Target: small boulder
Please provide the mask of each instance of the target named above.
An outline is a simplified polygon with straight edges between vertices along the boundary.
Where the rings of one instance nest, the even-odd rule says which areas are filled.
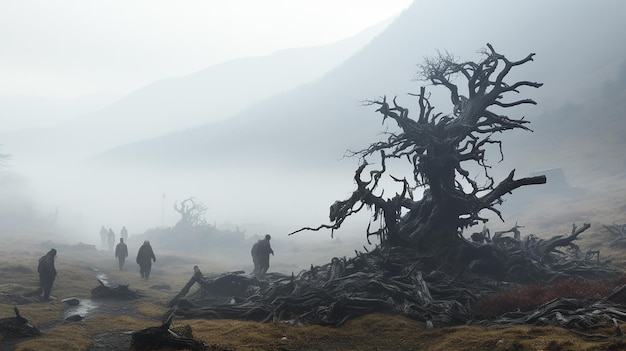
[[[80,304],[80,300],[77,298],[67,298],[62,300],[62,301],[71,306],[76,306]]]
[[[76,322],[84,320],[82,316],[78,314],[74,314],[67,317],[65,319],[66,322]]]

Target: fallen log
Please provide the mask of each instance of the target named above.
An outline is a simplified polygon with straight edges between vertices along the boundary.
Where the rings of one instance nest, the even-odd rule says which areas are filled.
[[[590,223],[585,223],[582,228],[577,228],[574,223],[572,227],[572,231],[570,235],[566,237],[556,236],[547,241],[541,242],[538,248],[538,252],[541,260],[545,260],[549,254],[554,252],[557,247],[561,247],[575,245],[571,242],[577,239],[579,235],[591,227]]]
[[[489,320],[472,320],[468,324],[485,326],[490,329],[520,325],[553,326],[557,326],[581,333],[580,330],[585,330],[596,329],[599,327],[615,327],[616,334],[621,337],[621,331],[615,321],[622,320],[626,317],[626,309],[620,304],[614,304],[607,300],[593,301],[582,299],[556,298],[542,305],[531,311],[518,311],[506,313],[496,318]],[[612,336],[606,335],[606,339]]]
[[[194,299],[209,300],[213,300],[219,302],[232,298],[239,298],[248,294],[247,289],[252,285],[256,285],[263,284],[255,278],[241,276],[244,272],[240,271],[225,273],[212,278],[204,276],[198,266],[193,267],[194,272],[192,276],[185,286],[180,291],[177,295],[168,302],[168,307],[173,307],[180,303],[183,298],[188,294],[192,286],[197,283],[201,287],[200,296],[194,296]]]
[[[171,307],[175,306],[180,300],[182,298],[187,295],[190,289],[198,280],[198,279],[202,277],[202,274],[200,270],[197,265],[193,267],[194,273],[190,279],[187,283],[176,296],[169,301],[168,306]]]

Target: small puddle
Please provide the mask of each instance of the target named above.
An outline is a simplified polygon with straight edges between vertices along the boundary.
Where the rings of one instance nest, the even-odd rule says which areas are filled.
[[[69,306],[65,311],[62,318],[64,320],[69,317],[76,315],[79,315],[83,318],[87,318],[91,316],[95,310],[99,307],[98,303],[90,299],[79,299],[79,304],[75,306]],[[108,277],[105,273],[101,272],[96,268],[92,268],[95,274],[96,278],[106,286],[109,284]]]
[[[99,304],[90,299],[79,299],[80,303],[75,306],[69,306],[65,311],[63,315],[64,321],[68,317],[76,315],[80,315],[81,317],[86,318],[90,316],[93,312],[99,305]]]

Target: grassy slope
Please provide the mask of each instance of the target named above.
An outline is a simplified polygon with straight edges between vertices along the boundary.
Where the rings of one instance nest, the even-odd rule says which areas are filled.
[[[116,263],[108,252],[83,252],[59,251],[57,266],[60,275],[53,289],[56,301],[23,305],[19,306],[23,316],[44,331],[43,336],[21,341],[15,345],[15,350],[86,350],[91,343],[93,336],[104,332],[121,333],[158,325],[167,310],[166,303],[189,279],[194,264],[199,264],[203,271],[210,272],[220,268],[196,258],[177,260],[163,256],[163,260],[173,262],[166,267],[155,265],[155,273],[149,282],[140,281],[132,258],[127,264],[127,271],[116,271]],[[626,346],[620,339],[607,342],[586,342],[566,330],[550,327],[531,327],[525,326],[495,330],[466,326],[425,330],[423,323],[401,317],[375,314],[351,321],[339,329],[316,326],[297,327],[281,323],[261,323],[226,320],[176,320],[175,325],[191,324],[196,337],[203,339],[216,350],[451,350],[616,350]],[[60,299],[74,296],[86,299],[96,284],[94,269],[107,273],[112,285],[125,284],[145,295],[143,299],[128,308],[122,315],[104,310],[95,316],[78,323],[59,323],[66,307]],[[0,254],[0,292],[19,294],[34,290],[37,282],[35,261],[47,251],[38,242],[21,239],[7,242]],[[614,196],[603,196],[585,203],[597,209],[590,212],[597,217],[596,223],[610,224],[614,221],[625,222],[624,212],[620,210],[621,197],[615,193]],[[599,247],[605,256],[610,255],[619,263],[626,262],[623,252],[609,246],[610,241],[599,225],[595,225],[579,242],[583,246]],[[567,206],[555,211],[542,222],[546,229],[569,231],[568,214],[572,209]],[[0,317],[13,316],[12,306],[2,304],[0,308]],[[148,288],[154,284],[169,284],[172,288],[171,293]],[[612,327],[607,324],[603,333],[612,334]],[[625,188],[618,188],[623,195]]]

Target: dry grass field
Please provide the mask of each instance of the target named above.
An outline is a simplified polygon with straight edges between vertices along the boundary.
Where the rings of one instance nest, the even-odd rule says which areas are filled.
[[[116,261],[110,252],[77,250],[59,243],[56,264],[59,274],[52,291],[55,300],[18,305],[21,314],[42,331],[42,336],[20,339],[14,339],[0,335],[0,350],[128,350],[132,332],[148,327],[160,325],[168,310],[167,303],[185,284],[192,275],[193,266],[198,265],[204,273],[223,273],[224,268],[204,258],[176,252],[157,252],[157,260],[150,281],[140,280],[132,249],[124,271],[118,271]],[[554,327],[521,326],[490,330],[475,326],[458,326],[427,330],[423,323],[399,316],[372,314],[350,321],[338,328],[315,326],[295,326],[283,323],[262,323],[232,320],[174,320],[173,326],[191,325],[195,338],[203,340],[210,350],[250,351],[255,350],[469,350],[544,350],[548,351],[611,350],[626,350],[626,339],[618,338],[602,341],[586,341],[570,331]],[[621,267],[626,267],[626,255],[619,247],[610,244],[612,240],[602,225],[615,223],[626,223],[626,186],[592,186],[586,197],[572,202],[548,203],[528,209],[518,220],[526,226],[522,234],[534,233],[543,236],[567,234],[573,223],[589,222],[593,226],[576,242],[584,249],[599,249],[602,259],[612,258],[614,263]],[[28,293],[37,287],[36,261],[50,248],[50,243],[44,243],[32,233],[0,233],[5,240],[0,250],[0,318],[13,317],[13,305],[7,302],[8,296]],[[111,287],[127,283],[130,289],[141,294],[142,298],[128,302],[94,300],[94,308],[86,313],[84,320],[77,322],[67,322],[63,319],[72,313],[72,308],[60,300],[71,297],[87,300],[91,298],[91,290],[98,285],[97,277],[106,277]],[[587,332],[612,334],[614,329],[608,323],[605,328]],[[156,290],[150,286],[168,284],[171,290]],[[616,179],[615,184],[624,184],[623,179]]]

